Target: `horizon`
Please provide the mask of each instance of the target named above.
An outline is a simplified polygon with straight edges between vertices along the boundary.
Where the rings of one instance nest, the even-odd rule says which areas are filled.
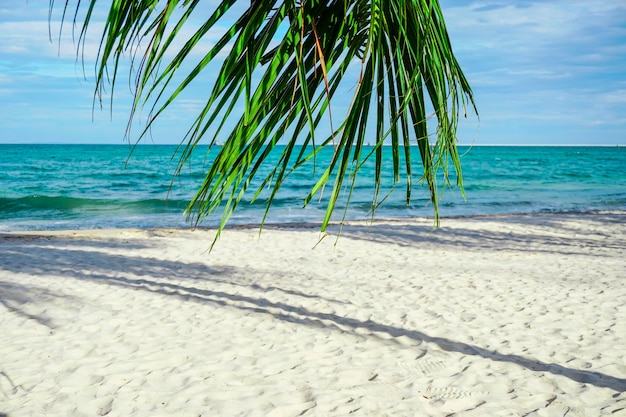
[[[55,146],[64,146],[68,145],[77,146],[100,146],[104,145],[111,146],[121,146],[130,148],[155,146],[172,147],[177,147],[181,144],[173,143],[142,143],[133,144],[123,143],[101,142],[80,143],[72,142],[0,142],[0,146],[23,146],[32,145]],[[456,146],[465,148],[482,147],[605,147],[609,148],[622,147],[626,147],[624,144],[546,144],[464,144],[460,143]],[[375,147],[375,145],[367,142],[363,147]],[[210,146],[221,147],[222,143],[217,143]],[[282,144],[276,144],[275,147],[283,147],[288,145]],[[381,147],[391,147],[391,144],[385,143]],[[199,144],[198,147],[208,147],[208,144]],[[417,144],[411,144],[410,147],[417,147]],[[325,147],[332,147],[332,144],[329,144]],[[401,149],[405,145],[399,145]],[[298,144],[295,146],[302,146],[302,144]]]

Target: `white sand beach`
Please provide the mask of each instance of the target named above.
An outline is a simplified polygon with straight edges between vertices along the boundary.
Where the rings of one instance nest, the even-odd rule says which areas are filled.
[[[129,230],[10,233],[0,234],[0,416],[437,416],[626,416],[626,212],[602,212],[581,214],[516,215],[442,219],[442,227],[433,231],[430,219],[347,224],[338,240],[332,234],[321,240],[316,226],[266,227],[260,237],[256,228],[228,228],[210,253],[214,230]]]

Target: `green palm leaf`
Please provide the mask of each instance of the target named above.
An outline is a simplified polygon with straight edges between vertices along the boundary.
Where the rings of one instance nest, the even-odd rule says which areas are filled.
[[[197,193],[186,210],[190,220],[196,224],[221,207],[223,211],[218,234],[247,192],[258,198],[266,186],[271,190],[266,204],[268,211],[283,182],[295,169],[313,159],[325,146],[333,146],[334,153],[303,202],[305,206],[331,185],[322,230],[326,228],[337,205],[342,202],[348,207],[351,189],[364,162],[373,156],[375,169],[372,210],[381,202],[379,197],[383,172],[383,144],[391,145],[394,184],[406,180],[406,199],[409,203],[414,182],[410,146],[418,147],[423,170],[419,178],[428,188],[438,223],[439,174],[443,172],[444,187],[449,184],[451,162],[459,187],[463,189],[456,133],[459,112],[469,105],[475,110],[471,89],[454,56],[437,0],[319,0],[251,1],[235,21],[229,13],[238,2],[225,0],[208,12],[205,0],[113,0],[102,36],[97,67],[97,98],[109,81],[114,90],[122,58],[129,52],[136,70],[134,111],[146,106],[151,109],[142,137],[169,107],[193,82],[207,76],[209,66],[221,60],[221,68],[205,103],[183,139],[178,171],[184,167],[202,138],[208,138],[211,149],[219,138],[223,142]],[[339,122],[332,120],[337,93],[345,94],[346,86],[353,86],[353,96],[345,117]],[[199,49],[201,41],[219,25],[229,28],[198,61],[191,53]],[[261,186],[248,190],[272,152],[281,152],[277,164],[260,178]],[[189,18],[201,12],[208,17],[190,36],[182,37]],[[87,2],[81,36],[83,40],[92,18],[96,0]],[[432,107],[437,124],[434,134],[428,132],[427,105]],[[365,152],[365,144],[372,141],[371,132],[375,134],[373,151]],[[82,6],[78,1],[76,16]]]

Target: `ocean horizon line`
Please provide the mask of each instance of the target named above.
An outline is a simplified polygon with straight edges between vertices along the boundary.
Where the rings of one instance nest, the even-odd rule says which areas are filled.
[[[0,142],[0,146],[42,145],[43,146],[66,146],[70,145],[75,146],[123,146],[131,148],[140,147],[167,146],[185,146],[185,143],[139,143],[135,144],[127,143],[99,142],[89,143],[67,142],[30,142]],[[460,147],[467,147],[471,148],[476,147],[610,147],[626,147],[626,142],[618,144],[465,144],[461,143],[456,145]],[[367,143],[363,146],[370,147],[374,147],[374,143]],[[211,146],[222,146],[223,143],[219,142]],[[199,144],[198,147],[208,147],[208,144]],[[277,144],[276,147],[283,147],[288,145],[282,144]],[[383,144],[383,147],[391,147],[391,144]],[[417,147],[417,144],[411,144],[410,147]],[[301,147],[304,144],[296,144]],[[334,146],[329,143],[328,147]],[[404,147],[402,144],[400,147]]]

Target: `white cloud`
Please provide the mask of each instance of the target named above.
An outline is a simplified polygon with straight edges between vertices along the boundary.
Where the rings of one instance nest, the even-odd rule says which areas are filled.
[[[626,104],[626,89],[621,89],[613,91],[600,95],[599,97],[603,102],[609,105],[616,104]]]
[[[607,38],[616,36],[615,30],[624,33],[623,24],[626,19],[626,3],[620,0],[597,2],[557,0],[527,3],[521,8],[519,2],[493,3],[472,2],[461,6],[446,7],[444,13],[448,27],[452,35],[453,44],[458,51],[469,52],[480,55],[494,55],[494,51],[505,56],[517,56],[521,58],[545,57],[556,52],[558,57],[564,48],[568,50],[577,47],[585,53],[591,48],[604,47]]]
[[[443,1],[444,14],[456,54],[476,94],[484,133],[488,133],[490,121],[508,121],[511,127],[519,121],[549,123],[574,129],[578,126],[623,124],[623,115],[626,111],[622,95],[626,78],[623,70],[626,66],[626,2],[619,0],[591,2],[585,0],[505,1],[461,1],[451,2],[448,7]]]

